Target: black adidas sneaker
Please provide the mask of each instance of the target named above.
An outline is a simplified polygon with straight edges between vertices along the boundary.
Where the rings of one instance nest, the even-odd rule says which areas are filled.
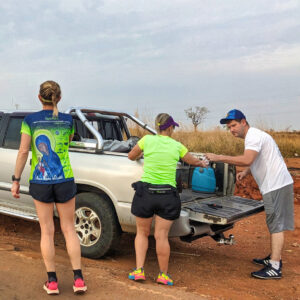
[[[277,270],[271,266],[270,262],[269,264],[262,269],[258,271],[254,272],[251,273],[252,276],[256,278],[263,279],[280,279],[282,278],[282,274],[281,267]]]
[[[262,259],[258,258],[255,258],[251,261],[255,264],[259,265],[266,266],[268,265],[271,258],[271,255],[268,255],[268,256]],[[282,268],[282,260],[280,260],[280,268]]]

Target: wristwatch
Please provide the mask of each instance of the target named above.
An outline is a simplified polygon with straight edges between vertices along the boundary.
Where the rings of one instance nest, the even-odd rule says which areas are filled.
[[[17,181],[18,183],[21,179],[21,176],[20,178],[16,178],[15,175],[12,175],[12,181]]]

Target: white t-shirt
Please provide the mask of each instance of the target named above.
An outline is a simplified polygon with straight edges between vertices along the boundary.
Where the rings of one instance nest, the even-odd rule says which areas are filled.
[[[246,135],[245,140],[245,150],[253,150],[259,153],[256,158],[250,166],[251,172],[259,187],[260,191],[263,195],[269,192],[276,190],[285,186],[293,183],[293,179],[288,171],[285,163],[283,158],[277,145],[271,136],[263,131],[252,127],[250,127]]]

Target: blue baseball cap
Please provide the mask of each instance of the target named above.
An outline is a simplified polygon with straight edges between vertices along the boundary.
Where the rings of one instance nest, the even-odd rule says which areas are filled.
[[[230,110],[227,114],[226,117],[220,120],[221,125],[222,124],[226,124],[228,121],[232,120],[241,119],[246,119],[245,115],[239,110],[235,109],[232,109],[234,110]]]

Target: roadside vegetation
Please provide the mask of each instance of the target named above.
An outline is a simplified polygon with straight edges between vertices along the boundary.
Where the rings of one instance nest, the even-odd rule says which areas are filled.
[[[202,124],[209,111],[206,107],[196,107],[187,109],[186,112],[187,118],[192,122],[192,126],[184,125],[181,124],[174,132],[173,138],[185,145],[191,152],[197,152],[206,153],[210,152],[218,154],[231,155],[238,155],[243,153],[244,147],[244,141],[241,139],[233,137],[230,132],[225,129],[225,127],[218,126],[212,130],[198,130],[198,125]],[[270,134],[276,142],[284,158],[299,157],[300,159],[300,131],[292,131],[289,127],[284,131],[275,131],[269,128],[263,120],[257,120],[256,124],[252,125]],[[154,129],[154,120],[155,118],[149,110],[141,113],[137,110],[134,115]],[[129,120],[128,123],[128,127],[132,135],[140,137],[150,133]]]
[[[199,152],[211,152],[219,154],[232,155],[238,155],[243,153],[244,147],[244,142],[242,139],[238,139],[232,136],[230,132],[222,129],[217,129],[210,131],[200,131],[196,132],[190,131],[178,131],[174,133],[174,138],[182,143],[187,146],[190,151]],[[290,157],[296,157],[300,155],[300,132],[276,132],[268,132],[274,139],[278,145],[283,157],[287,158]]]
[[[244,142],[242,139],[238,139],[232,136],[231,133],[222,128],[218,127],[216,129],[205,131],[194,131],[194,128],[188,129],[184,128],[175,130],[173,137],[184,145],[192,152],[203,152],[201,153],[211,152],[219,154],[232,155],[238,155],[243,153],[244,146]],[[287,158],[290,157],[300,157],[300,131],[290,132],[277,132],[270,130],[272,131],[267,131],[274,139],[278,145],[283,157]],[[135,125],[131,124],[130,128],[131,134],[136,136],[141,137],[148,133],[148,132]],[[147,123],[152,127],[153,127],[152,123]]]

